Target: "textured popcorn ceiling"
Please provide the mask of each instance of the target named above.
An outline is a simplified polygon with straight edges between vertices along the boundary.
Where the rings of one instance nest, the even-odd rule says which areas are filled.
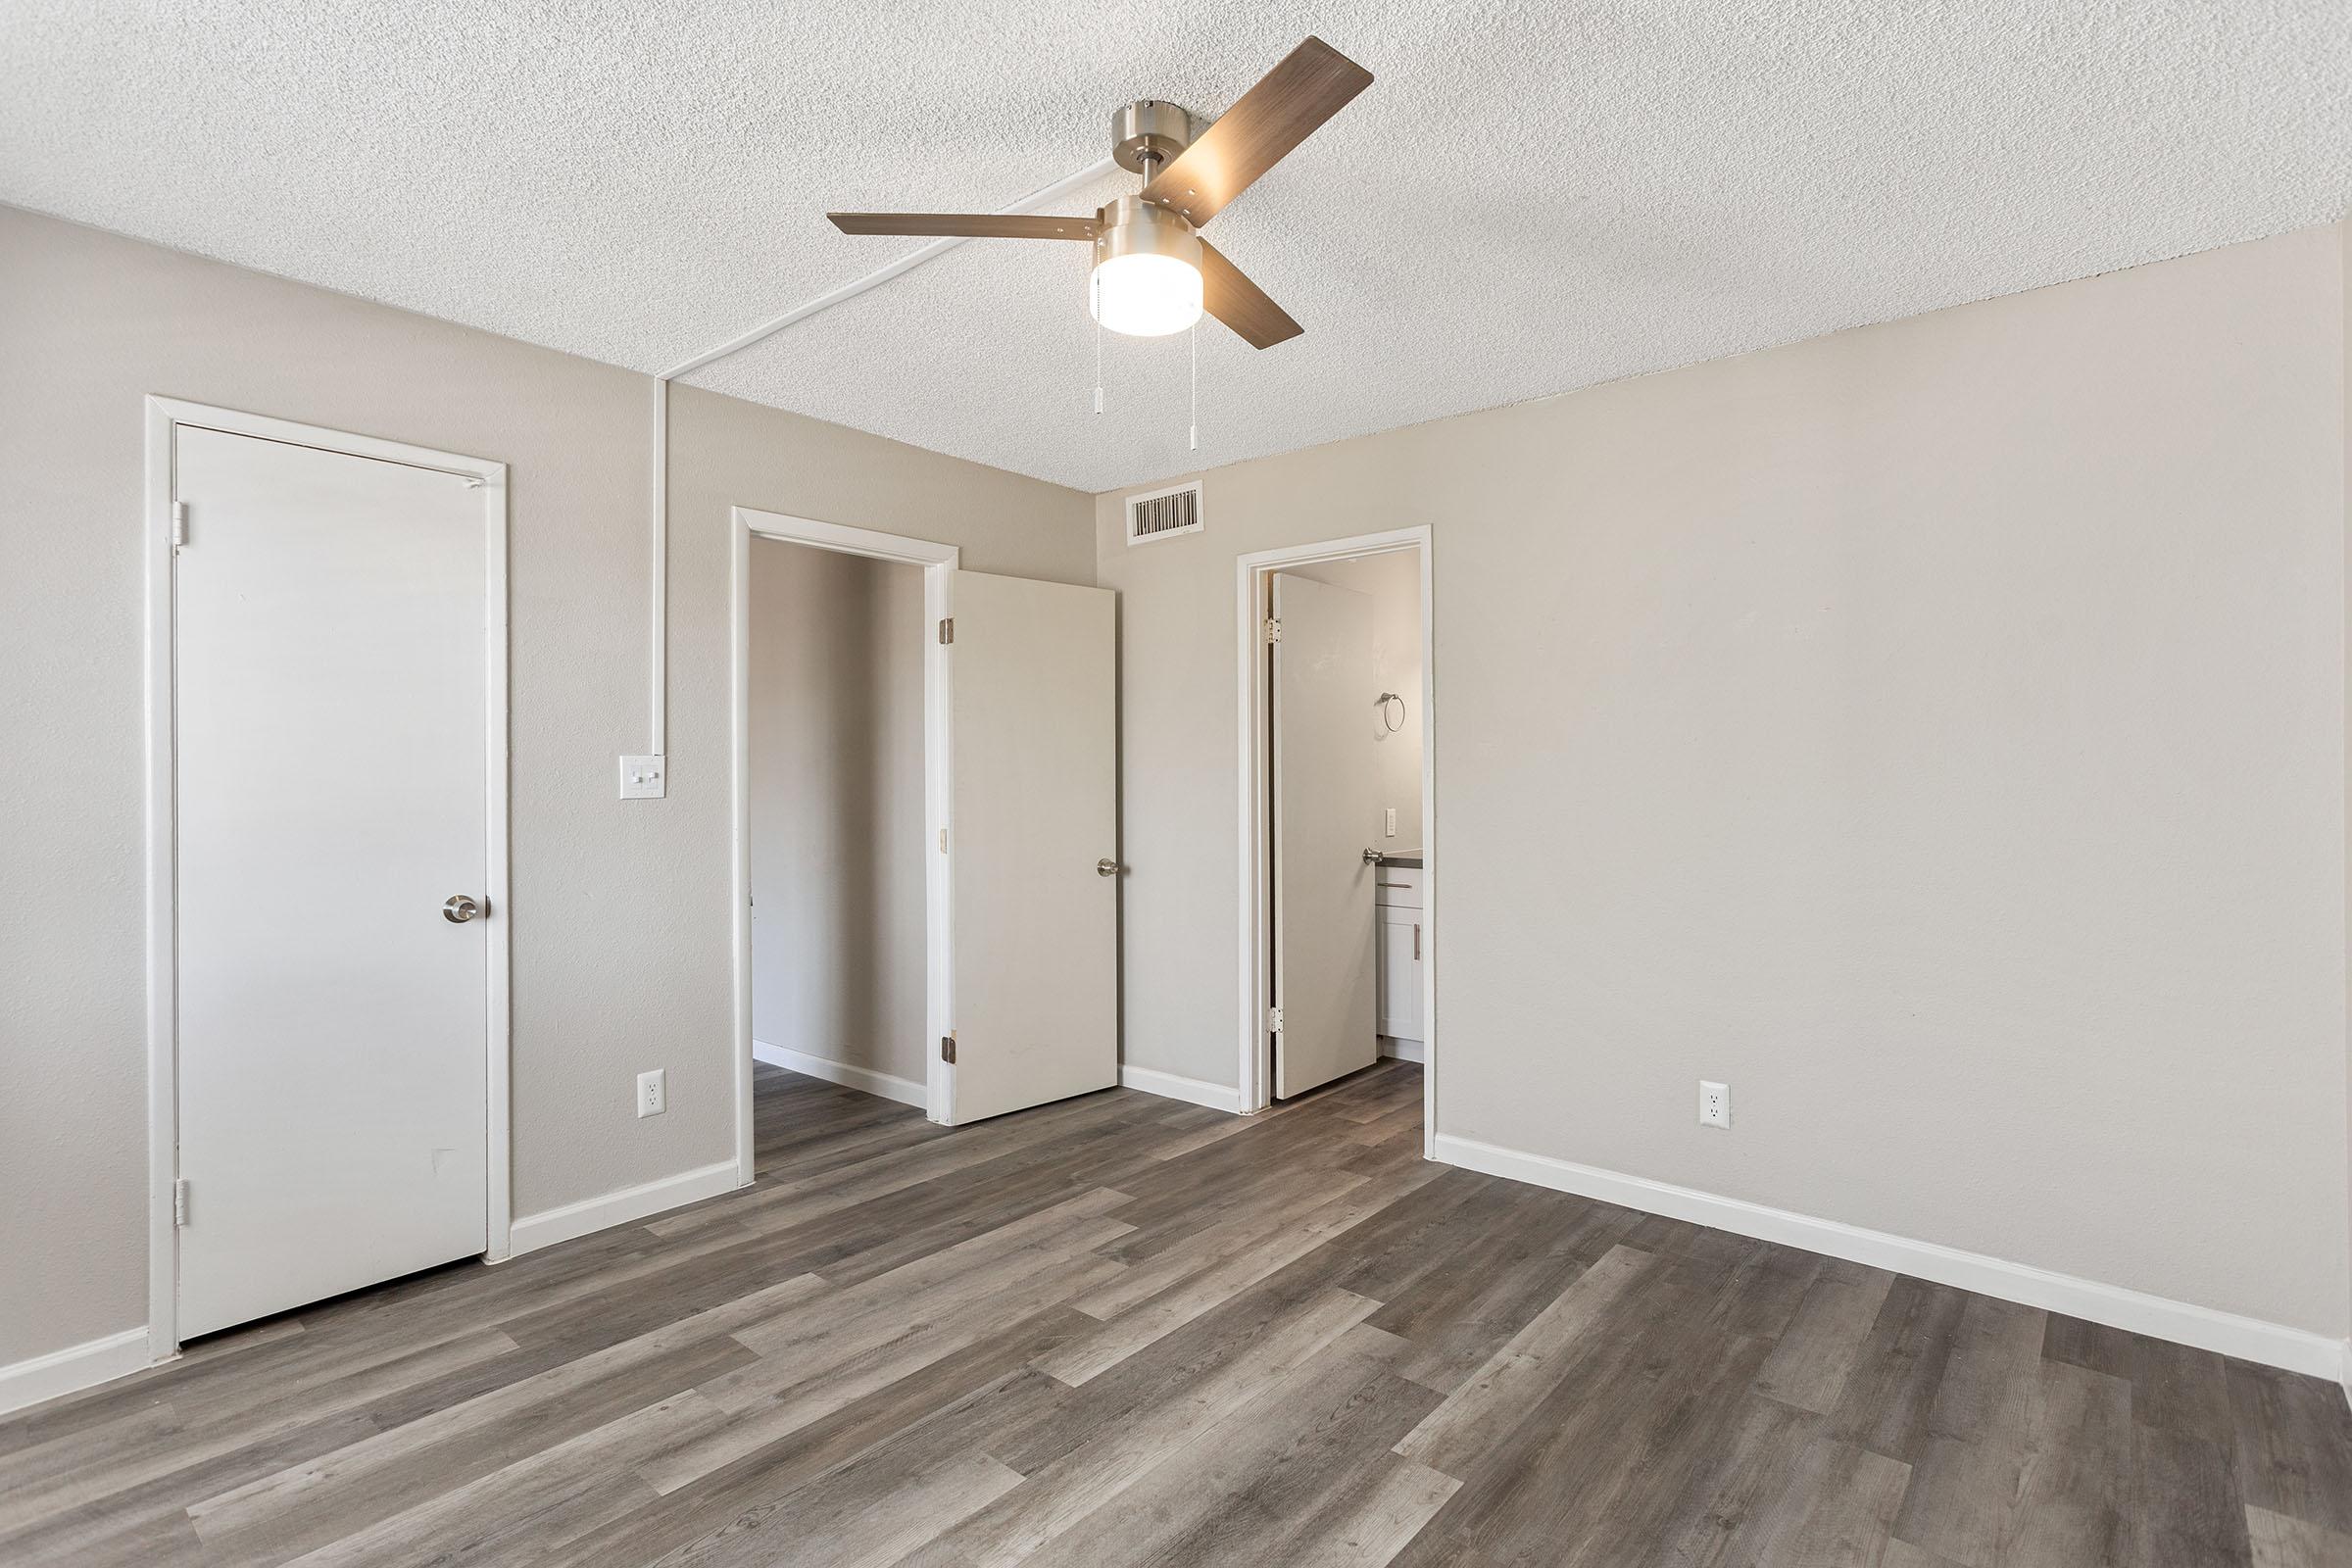
[[[1091,490],[1532,397],[2333,220],[2352,197],[2352,8],[2342,0],[1670,0],[1199,3],[1179,6],[521,3],[17,0],[0,11],[0,200],[653,372],[896,257],[916,241],[839,236],[823,209],[989,210],[1102,157],[1112,105],[1157,95],[1212,116],[1310,30],[1374,71],[1375,85],[1211,225],[1210,236],[1308,328],[1305,337],[1261,354],[1208,325],[1200,332],[1200,451],[1185,450],[1185,340],[1105,340],[1106,415],[1090,413],[1095,337],[1084,309],[1084,247],[978,241],[690,378],[700,384]]]

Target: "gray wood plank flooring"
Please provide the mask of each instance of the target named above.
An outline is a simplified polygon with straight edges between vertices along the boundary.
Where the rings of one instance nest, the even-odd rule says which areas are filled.
[[[104,1566],[497,1564],[502,1568],[959,1568],[979,1564],[1544,1564],[1935,1568],[2352,1568],[2352,1416],[2336,1387],[1915,1280],[1422,1161],[1418,1067],[1392,1062],[1250,1121],[1119,1090],[948,1133],[901,1105],[769,1068],[759,1070],[755,1188],[491,1268],[465,1263],[212,1339],[172,1365],[0,1421],[0,1563]]]

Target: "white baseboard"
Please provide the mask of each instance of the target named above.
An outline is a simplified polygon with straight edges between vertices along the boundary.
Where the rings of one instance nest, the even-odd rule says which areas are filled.
[[[1241,1113],[1241,1095],[1237,1088],[1180,1075],[1124,1064],[1120,1066],[1119,1083],[1124,1087],[1235,1114]]]
[[[926,1085],[876,1070],[854,1066],[754,1039],[752,1052],[756,1060],[819,1079],[849,1087],[919,1108],[928,1109]]]
[[[1434,1157],[1440,1161],[1829,1255],[2268,1365],[2352,1383],[2345,1343],[2314,1333],[1981,1254],[1442,1133],[1434,1141]]]
[[[1420,1063],[1425,1061],[1426,1051],[1424,1042],[1385,1036],[1379,1036],[1379,1056]]]
[[[146,1369],[151,1364],[147,1327],[141,1326],[0,1368],[0,1415]]]
[[[740,1186],[737,1160],[731,1159],[514,1220],[510,1255],[517,1255],[615,1226],[632,1223],[670,1209],[725,1193]]]

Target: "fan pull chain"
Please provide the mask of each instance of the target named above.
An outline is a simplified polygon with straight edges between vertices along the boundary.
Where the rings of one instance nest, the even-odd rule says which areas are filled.
[[[1198,320],[1188,332],[1191,363],[1191,402],[1190,450],[1198,451]]]
[[[1099,277],[1090,277],[1090,291],[1093,297],[1090,313],[1095,318],[1095,384],[1093,396],[1093,412],[1099,416],[1104,412],[1104,398],[1102,369],[1102,332],[1099,305],[1100,283]]]

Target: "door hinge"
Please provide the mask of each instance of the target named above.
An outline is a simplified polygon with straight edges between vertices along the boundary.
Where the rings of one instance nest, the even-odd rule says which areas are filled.
[[[1270,645],[1279,643],[1282,639],[1282,627],[1279,618],[1268,616],[1263,623],[1263,631],[1264,641]]]
[[[176,1179],[173,1184],[172,1194],[173,1213],[173,1222],[175,1227],[183,1227],[187,1224],[188,1212],[189,1182],[185,1179]]]
[[[956,1062],[956,1045],[955,1033],[951,1033],[941,1039],[941,1058],[945,1063],[953,1065]]]
[[[1266,1027],[1270,1033],[1281,1033],[1283,1029],[1283,1010],[1279,1005],[1267,1008],[1266,1019]]]
[[[944,855],[948,853],[948,830],[943,827],[939,832],[939,852]]]
[[[955,637],[955,622],[953,617],[942,618],[939,624],[939,642],[944,645],[953,644]]]
[[[175,550],[187,544],[187,506],[185,502],[175,501],[172,503],[171,519],[172,544]]]

